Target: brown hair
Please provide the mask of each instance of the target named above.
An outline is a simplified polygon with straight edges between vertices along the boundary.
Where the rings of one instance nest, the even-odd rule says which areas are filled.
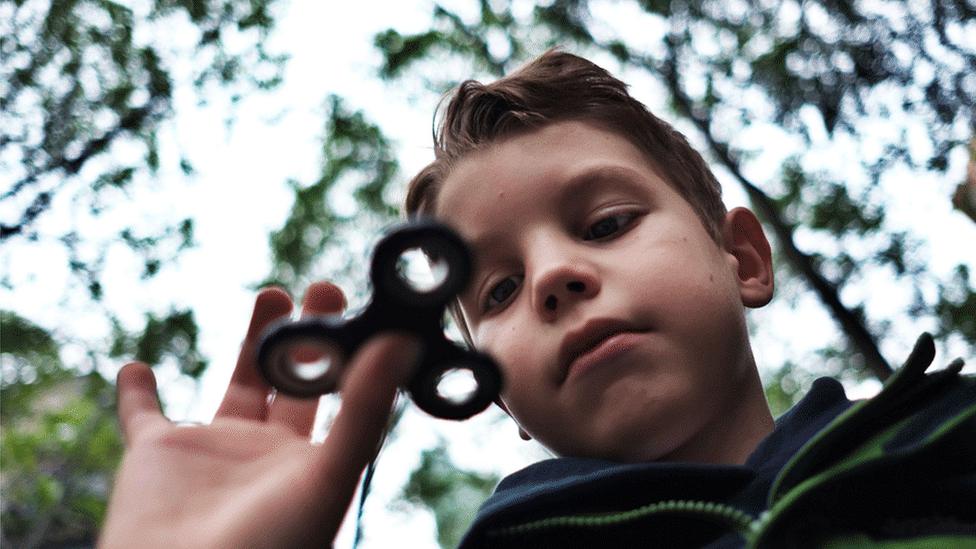
[[[586,59],[553,48],[506,77],[487,85],[473,80],[465,81],[451,94],[434,132],[435,160],[419,172],[409,183],[405,200],[405,212],[410,217],[433,214],[440,189],[455,163],[468,154],[502,139],[558,121],[582,120],[620,134],[641,150],[660,176],[680,193],[695,211],[708,232],[716,242],[721,242],[721,228],[726,210],[721,198],[721,187],[702,157],[677,130],[651,113],[647,108],[628,93],[626,84]],[[452,312],[467,340],[471,341],[459,309],[455,303]]]

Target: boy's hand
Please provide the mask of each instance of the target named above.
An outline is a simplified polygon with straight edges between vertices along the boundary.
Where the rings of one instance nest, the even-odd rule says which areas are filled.
[[[153,372],[143,363],[126,364],[118,376],[118,407],[126,448],[116,481],[99,547],[267,547],[328,546],[335,536],[366,464],[373,456],[388,419],[397,386],[408,377],[417,353],[416,341],[401,335],[376,336],[354,357],[343,380],[341,408],[323,445],[309,443],[318,399],[300,400],[278,395],[269,403],[270,389],[260,376],[255,365],[257,338],[266,324],[289,313],[293,303],[281,289],[267,289],[258,294],[248,333],[222,403],[211,425],[176,426],[161,414]],[[345,303],[341,291],[327,282],[311,285],[304,300],[303,315],[340,313]]]

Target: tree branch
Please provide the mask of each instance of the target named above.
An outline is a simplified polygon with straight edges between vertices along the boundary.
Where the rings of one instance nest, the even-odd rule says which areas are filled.
[[[79,172],[84,164],[93,157],[105,150],[112,141],[125,131],[134,131],[144,127],[145,120],[153,114],[157,101],[153,101],[141,107],[128,111],[125,116],[121,118],[118,125],[99,136],[87,142],[79,154],[70,159],[60,156],[53,159],[41,168],[30,171],[25,177],[18,181],[6,192],[0,197],[0,201],[11,198],[28,186],[34,183],[43,174],[59,169],[63,169],[67,175],[73,175]]]
[[[119,124],[98,137],[87,142],[81,152],[71,159],[57,158],[40,169],[32,171],[12,186],[10,190],[0,196],[0,200],[9,199],[36,182],[41,175],[58,169],[63,170],[67,176],[77,174],[88,160],[101,153],[124,131],[135,131],[144,127],[146,121],[153,113],[158,102],[151,101],[144,106],[131,110],[120,120]],[[45,191],[38,194],[24,211],[19,222],[13,225],[0,225],[0,241],[23,233],[28,226],[42,213],[51,206],[51,191]]]
[[[46,191],[38,194],[22,214],[20,222],[14,225],[0,225],[0,242],[8,238],[22,233],[41,213],[49,208],[51,203],[51,193]]]
[[[669,41],[669,58],[658,67],[645,61],[647,68],[656,69],[663,77],[682,114],[690,119],[704,136],[717,158],[743,186],[753,204],[774,232],[788,260],[803,276],[846,334],[851,344],[864,358],[866,367],[881,380],[887,379],[892,373],[892,368],[880,352],[874,338],[867,329],[862,318],[842,303],[837,286],[826,279],[815,266],[812,258],[797,247],[793,237],[793,228],[784,221],[775,205],[768,195],[744,176],[726,144],[717,140],[711,131],[708,119],[696,113],[691,99],[679,85],[676,64],[676,55],[673,44]]]

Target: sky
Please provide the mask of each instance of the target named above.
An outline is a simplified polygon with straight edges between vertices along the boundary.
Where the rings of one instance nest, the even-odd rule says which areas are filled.
[[[281,5],[278,25],[268,49],[291,54],[282,87],[273,93],[248,95],[233,111],[234,122],[227,126],[228,106],[218,101],[202,106],[192,89],[177,88],[174,121],[160,134],[164,167],[185,155],[197,169],[192,179],[164,168],[157,183],[138,187],[106,219],[79,220],[87,234],[109,234],[117,225],[172,222],[175,213],[196,219],[195,246],[148,283],[140,285],[133,274],[142,268],[138,261],[120,252],[108,257],[106,305],[133,328],[141,323],[143,310],[163,311],[160,304],[192,307],[201,330],[201,347],[211,364],[198,389],[179,377],[174,365],[157,370],[169,416],[178,421],[206,421],[214,413],[235,361],[253,303],[253,285],[269,272],[268,233],[281,225],[292,203],[286,180],[314,181],[320,169],[325,97],[330,93],[344,97],[351,108],[362,108],[397,144],[403,179],[431,160],[430,133],[432,111],[438,98],[420,90],[382,83],[375,77],[381,58],[372,45],[372,35],[393,26],[404,33],[429,28],[431,4],[420,1],[393,2],[374,0],[345,3],[292,0]],[[506,474],[547,455],[536,444],[520,442],[515,427],[495,409],[464,423],[436,420],[410,408],[397,435],[382,456],[366,511],[364,548],[398,546],[408,539],[412,548],[436,547],[432,517],[424,512],[406,513],[389,508],[419,457],[419,451],[446,439],[456,462],[463,467]],[[8,245],[0,253],[0,264],[17,284],[18,292],[0,291],[3,304],[41,324],[92,338],[104,337],[106,329],[98,311],[85,310],[85,299],[51,290],[68,287],[63,258],[56,244]],[[891,208],[892,219],[926,233],[934,270],[947,269],[958,259],[959,239],[976,237],[972,224],[930,195],[901,194]],[[770,326],[764,337],[775,342],[829,338],[829,320],[817,306],[801,303],[791,310],[792,322],[768,322],[775,311],[761,313],[753,318]],[[659,88],[640,75],[624,76],[653,108]],[[599,14],[608,25],[634,24],[634,14],[607,9]],[[746,203],[736,185],[726,185],[726,201],[729,207]],[[879,387],[875,381],[848,388],[854,396],[868,396]],[[776,158],[777,139],[761,134],[756,139],[767,144],[764,153]],[[55,231],[71,219],[45,218],[41,229]],[[772,344],[759,359],[772,365],[781,362]],[[938,222],[919,224],[912,222],[921,210]],[[346,528],[335,546],[349,547],[352,533]],[[822,160],[826,165],[836,160],[836,151],[824,150]],[[760,180],[769,176],[760,165],[749,175]],[[799,323],[805,327],[802,336],[789,329]],[[901,349],[883,349],[888,356],[899,356]],[[178,31],[171,36],[146,38],[180,40]]]
[[[253,304],[254,285],[269,273],[268,233],[281,226],[292,204],[286,180],[314,181],[319,175],[326,96],[340,94],[351,108],[365,110],[397,144],[403,173],[410,173],[429,161],[431,114],[437,97],[418,99],[415,93],[379,82],[375,74],[381,58],[372,45],[373,34],[393,26],[405,32],[427,28],[432,7],[428,2],[368,0],[350,3],[285,0],[278,5],[278,25],[268,44],[270,51],[290,54],[283,85],[272,94],[251,93],[232,110],[220,98],[200,106],[198,94],[187,86],[176,87],[174,102],[175,119],[160,132],[161,169],[157,180],[133,187],[127,195],[114,198],[115,207],[96,220],[59,213],[72,210],[69,203],[54,203],[51,216],[40,218],[38,232],[54,234],[74,223],[85,236],[110,236],[122,226],[153,227],[184,217],[194,217],[196,246],[183,252],[178,261],[148,282],[140,283],[141,261],[119,247],[108,255],[105,265],[105,306],[133,330],[143,323],[143,311],[166,312],[171,306],[192,308],[201,330],[199,344],[210,365],[198,388],[179,376],[176,366],[167,363],[155,369],[166,411],[173,421],[200,422],[211,419],[229,379]],[[411,471],[419,462],[420,451],[450,439],[452,455],[462,466],[507,474],[545,455],[520,441],[514,426],[498,427],[501,413],[495,409],[463,424],[434,419],[409,408],[398,433],[384,450],[366,507],[364,548],[399,547],[406,538],[414,548],[437,547],[433,518],[428,512],[390,508]],[[107,337],[109,329],[100,311],[91,309],[87,298],[71,291],[64,254],[58,243],[43,240],[34,243],[14,242],[0,249],[0,265],[18,290],[0,289],[2,305],[62,335],[98,341]],[[142,39],[171,44],[175,53],[194,37],[191,31],[178,25]],[[64,354],[68,363],[85,363],[83,345],[67,345]],[[189,179],[174,167],[185,156],[196,168]],[[335,547],[351,547],[352,529],[344,526]],[[187,79],[189,65],[173,64],[177,82]],[[114,149],[114,155],[141,155],[139,150]],[[507,449],[487,460],[485,448]],[[324,404],[324,416],[335,409],[334,400]],[[326,426],[320,420],[316,436],[322,437]],[[344,288],[349,295],[366,288]]]
[[[230,132],[224,125],[222,109],[197,109],[194,95],[189,90],[176,110],[180,115],[172,139],[199,171],[187,192],[192,201],[176,197],[172,206],[195,215],[198,246],[183,257],[179,272],[168,273],[172,285],[185,291],[185,302],[192,305],[203,328],[201,345],[213,364],[203,380],[199,399],[178,404],[195,393],[173,391],[171,411],[185,410],[187,420],[202,421],[212,416],[230,373],[251,307],[254,292],[249,287],[268,273],[267,233],[280,227],[292,202],[284,184],[285,180],[315,181],[320,170],[325,98],[329,93],[343,96],[350,108],[363,108],[398,145],[403,173],[410,173],[429,161],[432,103],[424,104],[374,77],[381,58],[372,46],[372,35],[393,25],[404,31],[427,29],[430,11],[428,3],[371,1],[354,3],[306,2],[296,0],[286,5],[268,49],[291,53],[282,88],[269,96],[250,96],[238,109]],[[403,512],[389,508],[413,468],[418,464],[420,451],[436,444],[439,439],[450,440],[453,456],[462,466],[507,473],[538,459],[539,449],[523,448],[513,427],[497,429],[500,414],[496,409],[462,425],[430,418],[410,407],[393,442],[388,445],[380,461],[364,517],[363,548],[392,547],[410,539],[410,547],[437,547],[433,517],[427,512]],[[351,546],[353,508],[335,546]],[[485,448],[508,448],[506,455],[485,461]],[[319,422],[318,436],[322,437],[326,426]],[[215,265],[230,266],[214,273]],[[284,192],[268,192],[275,185]],[[334,400],[325,406],[332,411]]]

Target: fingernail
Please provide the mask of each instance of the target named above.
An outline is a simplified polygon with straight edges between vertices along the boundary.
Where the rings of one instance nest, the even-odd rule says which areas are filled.
[[[327,281],[320,281],[312,284],[307,289],[303,302],[303,314],[331,313],[340,312],[346,308],[347,303],[343,292],[339,287]]]
[[[261,290],[256,296],[251,318],[246,335],[246,339],[253,339],[273,320],[287,315],[291,312],[292,304],[287,292],[277,287],[270,287]]]

